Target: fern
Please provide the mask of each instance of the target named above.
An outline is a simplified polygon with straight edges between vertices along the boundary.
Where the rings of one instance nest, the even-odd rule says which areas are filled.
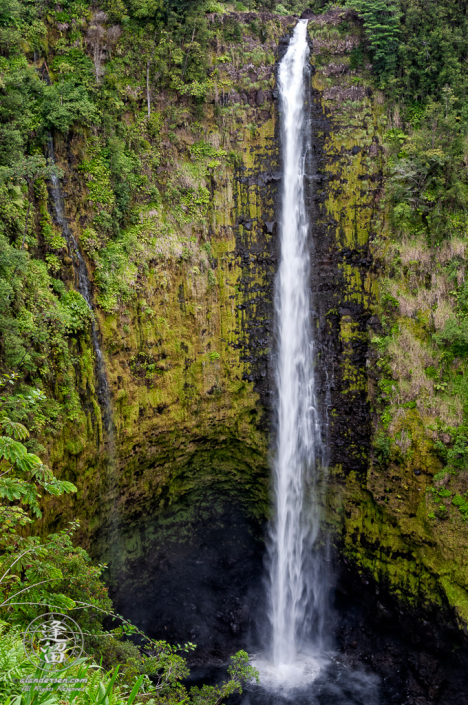
[[[20,694],[21,690],[19,679],[33,672],[34,668],[26,657],[20,632],[17,628],[11,628],[7,630],[7,625],[0,622],[0,696]]]

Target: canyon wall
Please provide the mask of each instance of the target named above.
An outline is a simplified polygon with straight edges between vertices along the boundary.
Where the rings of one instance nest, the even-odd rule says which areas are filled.
[[[106,430],[97,395],[90,334],[72,337],[77,417],[48,443],[49,462],[57,473],[78,485],[77,497],[48,503],[43,526],[58,526],[74,515],[81,520],[81,538],[94,556],[107,563],[116,607],[152,635],[200,644],[200,659],[217,658],[245,642],[260,603],[264,528],[269,512],[269,445],[274,397],[270,357],[273,344],[273,286],[277,264],[278,190],[282,179],[275,69],[296,19],[261,13],[239,13],[209,18],[223,28],[233,22],[243,41],[230,41],[225,31],[209,46],[214,90],[196,122],[182,97],[175,106],[171,93],[153,93],[152,116],[146,121],[123,114],[139,145],[141,172],[154,190],[139,201],[127,229],[113,237],[102,226],[115,204],[102,134],[92,129],[76,129],[63,136],[53,133],[70,226],[82,249],[94,287],[95,308],[110,389],[113,427]],[[309,190],[312,229],[314,325],[317,331],[320,395],[328,423],[324,431],[330,442],[330,481],[325,520],[341,562],[343,591],[360,584],[384,621],[394,598],[405,620],[412,613],[420,624],[434,607],[455,640],[466,619],[466,523],[457,508],[436,516],[431,505],[443,464],[436,449],[440,439],[412,398],[387,422],[381,337],[388,318],[392,241],[384,203],[385,133],[394,117],[381,92],[375,89],[372,68],[362,52],[363,29],[353,12],[337,10],[309,21],[311,45],[311,168]],[[401,314],[394,337],[416,335],[414,318]],[[72,259],[63,250],[60,275],[67,286],[74,286]],[[402,366],[395,365],[393,380],[398,387]]]

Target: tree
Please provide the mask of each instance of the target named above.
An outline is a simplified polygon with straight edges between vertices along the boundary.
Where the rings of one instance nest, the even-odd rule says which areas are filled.
[[[372,52],[374,69],[381,77],[386,77],[393,73],[397,62],[400,31],[400,21],[401,13],[397,4],[396,0],[350,0],[348,6],[356,10],[363,19],[366,33]]]
[[[26,240],[31,204],[31,187],[40,179],[46,179],[54,176],[61,177],[61,171],[51,160],[47,160],[43,155],[35,155],[31,156],[23,156],[14,167],[0,167],[0,181],[6,182],[6,180],[17,181],[21,180],[25,182],[26,186],[27,208],[23,238],[21,248],[23,251]]]
[[[25,425],[11,420],[6,411],[7,404],[34,405],[45,397],[40,390],[35,390],[27,399],[24,395],[7,393],[16,383],[19,376],[3,374],[0,385],[4,392],[0,399],[0,535],[0,615],[13,625],[25,626],[39,613],[53,610],[70,611],[85,633],[89,651],[106,660],[113,673],[107,674],[107,683],[115,684],[118,672],[114,670],[116,661],[122,663],[123,684],[127,683],[135,695],[144,682],[145,691],[154,695],[159,703],[191,702],[195,705],[218,705],[231,694],[242,691],[244,684],[258,677],[256,670],[248,664],[248,655],[243,651],[235,655],[228,670],[229,679],[222,686],[204,686],[189,693],[180,682],[190,674],[183,653],[195,648],[191,643],[182,647],[151,639],[123,618],[113,613],[111,603],[101,579],[104,566],[93,566],[86,551],[73,545],[72,537],[79,524],[73,522],[65,529],[44,539],[34,535],[32,524],[41,514],[40,502],[42,491],[55,496],[77,491],[72,483],[58,480],[37,455],[29,452],[25,445],[30,434]],[[111,633],[102,631],[103,616],[112,616],[118,620],[118,625]],[[137,633],[145,646],[140,650],[130,642],[121,642],[122,637]],[[0,658],[0,684],[2,680],[2,662]]]
[[[69,79],[59,83],[44,87],[44,97],[42,103],[42,115],[45,126],[49,129],[54,128],[62,132],[68,132],[72,125],[77,122],[88,125],[97,119],[97,112],[95,106],[90,99],[89,95],[85,87],[81,85],[77,85],[74,81]]]

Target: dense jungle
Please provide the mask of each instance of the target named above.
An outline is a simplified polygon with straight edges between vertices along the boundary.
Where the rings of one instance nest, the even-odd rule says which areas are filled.
[[[372,681],[379,695],[319,696],[311,702],[344,705],[468,705],[468,199],[468,5],[466,0],[282,0],[60,0],[0,0],[0,702],[10,705],[85,705],[273,703],[255,696],[258,671],[249,655],[258,651],[268,618],[265,582],[267,528],[273,517],[271,468],[276,424],[275,283],[279,266],[284,154],[278,69],[300,19],[307,20],[307,158],[305,204],[310,225],[310,319],[314,337],[314,374],[326,448],[327,483],[320,502],[320,544],[327,575],[327,632],[334,663]],[[66,673],[85,685],[73,689],[64,676],[47,689],[23,646],[23,634],[33,619],[52,611],[71,616],[84,635],[84,651]]]

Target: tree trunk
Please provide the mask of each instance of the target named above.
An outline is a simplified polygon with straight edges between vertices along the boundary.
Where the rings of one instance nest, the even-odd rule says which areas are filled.
[[[25,249],[24,248],[27,232],[30,209],[30,207],[31,203],[29,197],[29,182],[28,185],[27,194],[28,204],[26,218],[24,232],[21,250]]]
[[[184,77],[187,65],[188,59],[192,45],[194,40],[196,28],[196,20],[195,22],[193,32],[191,40],[185,59],[182,75],[182,80]]]
[[[146,76],[147,99],[147,114],[148,118],[150,118],[151,112],[150,91],[149,82],[150,62],[148,59],[147,63]]]

